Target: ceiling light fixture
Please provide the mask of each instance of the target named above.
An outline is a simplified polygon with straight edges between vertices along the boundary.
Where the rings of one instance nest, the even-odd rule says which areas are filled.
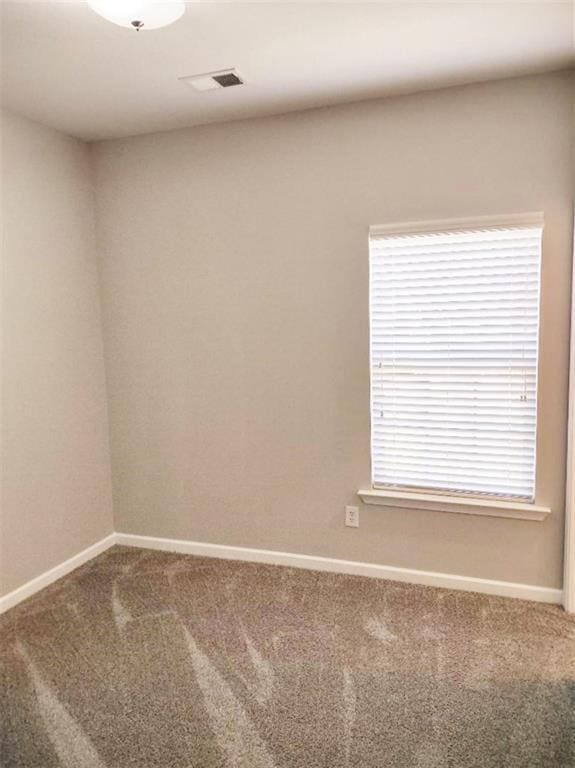
[[[98,14],[109,21],[124,27],[135,29],[136,31],[154,29],[166,26],[174,22],[184,14],[186,3],[182,0],[87,0],[87,4]]]

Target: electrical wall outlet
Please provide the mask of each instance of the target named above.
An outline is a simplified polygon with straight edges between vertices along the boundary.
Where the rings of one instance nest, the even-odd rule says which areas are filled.
[[[349,527],[359,527],[359,508],[352,506],[345,506],[345,525]]]

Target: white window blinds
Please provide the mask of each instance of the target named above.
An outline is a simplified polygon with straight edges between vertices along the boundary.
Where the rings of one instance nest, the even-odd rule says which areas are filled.
[[[374,486],[525,498],[534,499],[539,291],[542,223],[531,223],[437,231],[370,234],[371,405],[372,411],[372,480]]]

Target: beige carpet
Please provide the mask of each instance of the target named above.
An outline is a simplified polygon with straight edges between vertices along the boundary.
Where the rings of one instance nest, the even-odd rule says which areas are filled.
[[[116,547],[3,616],[0,622],[2,678],[2,767],[9,768],[370,768],[563,768],[575,766],[575,620],[557,607],[374,580]]]

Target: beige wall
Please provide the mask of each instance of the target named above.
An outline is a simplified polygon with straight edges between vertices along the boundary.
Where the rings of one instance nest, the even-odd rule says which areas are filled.
[[[2,593],[9,592],[109,534],[113,530],[106,405],[93,212],[93,195],[89,151],[84,144],[12,114],[2,114],[2,293],[3,358],[2,363],[2,524],[0,585]]]
[[[111,415],[117,531],[313,554],[556,587],[561,584],[571,236],[574,183],[570,161],[572,76],[563,74],[518,79],[269,118],[107,142],[96,147],[97,181]],[[368,275],[367,230],[369,224],[534,211],[545,211],[537,502],[553,506],[553,516],[541,523],[441,513],[362,508],[359,531],[343,527],[343,510],[369,482]]]

